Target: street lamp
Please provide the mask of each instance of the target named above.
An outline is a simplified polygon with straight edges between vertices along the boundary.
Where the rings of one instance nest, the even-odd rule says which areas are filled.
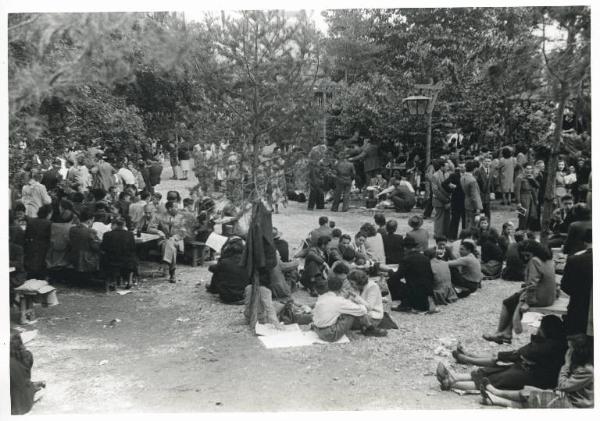
[[[431,162],[431,147],[432,125],[432,112],[436,102],[438,94],[442,87],[441,81],[437,83],[436,85],[431,84],[425,85],[419,84],[414,87],[418,92],[418,95],[410,96],[402,100],[403,107],[410,115],[427,115],[427,127],[426,150],[426,167]]]
[[[314,97],[322,111],[322,119],[323,117],[322,126],[323,140],[326,144],[327,132],[327,118],[329,113],[329,109],[333,100],[334,96],[338,89],[338,85],[334,82],[329,80],[324,80],[319,83],[319,85],[314,87]]]
[[[409,112],[410,115],[422,115],[426,114],[428,105],[431,99],[430,97],[424,96],[411,96],[402,100],[404,110]]]

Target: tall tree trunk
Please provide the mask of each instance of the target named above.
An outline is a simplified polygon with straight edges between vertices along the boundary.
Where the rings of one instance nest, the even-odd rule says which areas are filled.
[[[563,117],[566,102],[569,97],[569,86],[567,81],[561,81],[558,96],[558,105],[555,112],[555,127],[550,147],[550,156],[547,171],[547,178],[544,195],[541,219],[541,229],[540,240],[542,244],[547,245],[550,232],[550,222],[554,208],[554,180],[557,169],[559,157],[560,143],[562,137]]]

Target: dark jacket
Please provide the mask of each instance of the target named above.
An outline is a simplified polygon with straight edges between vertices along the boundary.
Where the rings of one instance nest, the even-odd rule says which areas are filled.
[[[567,345],[565,340],[545,338],[537,335],[532,335],[530,343],[514,351],[510,351],[498,352],[498,360],[505,362],[512,362],[520,364],[529,371],[537,384],[532,384],[532,386],[551,389],[556,387],[560,370],[564,362],[564,356],[567,349]]]
[[[571,224],[568,230],[567,237],[563,246],[563,252],[568,255],[571,255],[585,249],[585,244],[583,240],[588,229],[592,229],[592,220],[588,221],[578,221]]]
[[[284,240],[280,238],[278,238],[273,240],[276,248],[279,253],[282,262],[289,262],[289,247],[288,243]]]
[[[59,171],[53,168],[49,170],[44,173],[40,182],[46,187],[47,191],[50,191],[56,189],[58,185],[62,180],[62,176]]]
[[[499,245],[495,242],[491,241],[485,241],[481,246],[481,259],[482,263],[488,262],[494,260],[500,262],[503,260],[503,254],[502,250]]]
[[[27,413],[32,409],[35,389],[31,381],[31,368],[33,361],[31,357],[31,364],[27,361],[21,361],[14,357],[10,357],[10,385],[11,407],[11,415],[22,415]]]
[[[386,264],[399,264],[401,261],[404,254],[403,243],[403,239],[402,235],[394,233],[394,234],[387,234],[382,235],[384,244],[384,248],[386,259]]]
[[[451,193],[451,197],[450,201],[452,210],[459,211],[464,210],[465,206],[465,197],[460,180],[461,176],[460,172],[454,172],[442,183],[442,187]],[[449,183],[457,186],[453,189],[450,188]]]
[[[341,159],[338,163],[336,167],[336,179],[337,183],[344,185],[348,185],[352,183],[352,182],[356,176],[356,173],[354,165],[346,159]]]
[[[28,222],[25,232],[25,245],[24,249],[25,257],[25,267],[27,271],[36,272],[45,270],[46,266],[46,256],[50,246],[51,228],[51,222],[44,218],[31,218]]]
[[[219,294],[221,300],[226,303],[231,303],[240,301],[244,299],[244,291],[249,282],[248,275],[244,266],[241,265],[241,253],[220,258],[216,264],[209,266],[209,271],[213,273],[210,286],[209,291]]]
[[[478,184],[481,196],[482,203],[490,203],[490,196],[492,185],[492,174],[491,169],[488,169],[488,174],[486,174],[484,167],[479,167],[474,173],[476,179]]]
[[[153,186],[160,184],[161,179],[161,175],[163,168],[161,164],[157,162],[155,162],[150,165],[148,169],[150,185]]]
[[[561,290],[570,296],[567,312],[565,319],[565,327],[567,335],[581,333],[585,334],[587,330],[590,300],[592,296],[593,276],[593,258],[592,249],[588,249],[583,254],[573,255],[568,257],[561,282]]]
[[[410,250],[403,258],[399,265],[398,270],[391,275],[389,281],[391,283],[400,283],[403,278],[406,280],[406,303],[403,299],[403,304],[418,310],[428,310],[429,306],[428,297],[433,296],[433,289],[434,279],[430,261],[424,254]]]
[[[79,224],[71,228],[69,232],[69,243],[70,243],[68,255],[69,262],[73,265],[74,269],[79,272],[93,272],[98,270],[99,266],[99,261],[100,241],[95,231],[83,224]]]
[[[323,280],[322,272],[327,261],[328,257],[322,250],[316,247],[311,247],[306,255],[305,260],[304,271],[302,275],[301,282],[306,286],[310,286],[317,282],[319,282]]]
[[[100,247],[103,253],[103,265],[109,267],[117,267],[131,270],[134,271],[137,265],[136,248],[134,236],[131,231],[117,229],[105,233],[102,240]]]

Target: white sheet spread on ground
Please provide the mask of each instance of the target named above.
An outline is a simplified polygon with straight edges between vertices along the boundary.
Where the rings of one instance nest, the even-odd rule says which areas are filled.
[[[292,347],[309,346],[315,344],[330,344],[330,342],[322,341],[314,331],[302,331],[297,324],[285,325],[282,330],[278,330],[269,324],[264,324],[257,323],[255,331],[259,335],[259,339],[267,349]],[[336,342],[332,342],[337,344],[350,342],[347,336],[345,335]]]
[[[527,311],[529,312],[524,313],[522,319],[522,324],[526,324],[530,326],[535,328],[539,328],[543,314],[537,312],[531,311]]]

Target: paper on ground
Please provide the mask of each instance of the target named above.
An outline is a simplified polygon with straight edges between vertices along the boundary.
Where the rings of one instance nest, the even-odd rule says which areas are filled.
[[[308,346],[319,343],[320,344],[329,344],[331,343],[320,340],[314,331],[284,331],[275,335],[269,336],[260,336],[259,339],[267,349],[294,347]],[[347,336],[343,336],[341,339],[333,343],[346,343],[350,342]]]
[[[278,335],[285,332],[300,332],[301,330],[298,324],[282,325],[282,330],[278,330],[271,324],[264,324],[256,323],[255,327],[255,331],[256,335],[261,336],[273,336]]]
[[[212,232],[207,239],[205,243],[208,247],[216,251],[216,252],[220,252],[228,237],[223,236]]]
[[[116,293],[120,295],[124,295],[134,292],[131,290],[117,290]]]
[[[526,324],[535,328],[539,328],[543,314],[537,312],[531,311],[529,311],[525,313],[524,312],[521,323]]]
[[[38,334],[38,330],[36,329],[37,330],[25,331],[20,334],[23,344],[25,344],[29,342],[34,339],[37,335]]]

